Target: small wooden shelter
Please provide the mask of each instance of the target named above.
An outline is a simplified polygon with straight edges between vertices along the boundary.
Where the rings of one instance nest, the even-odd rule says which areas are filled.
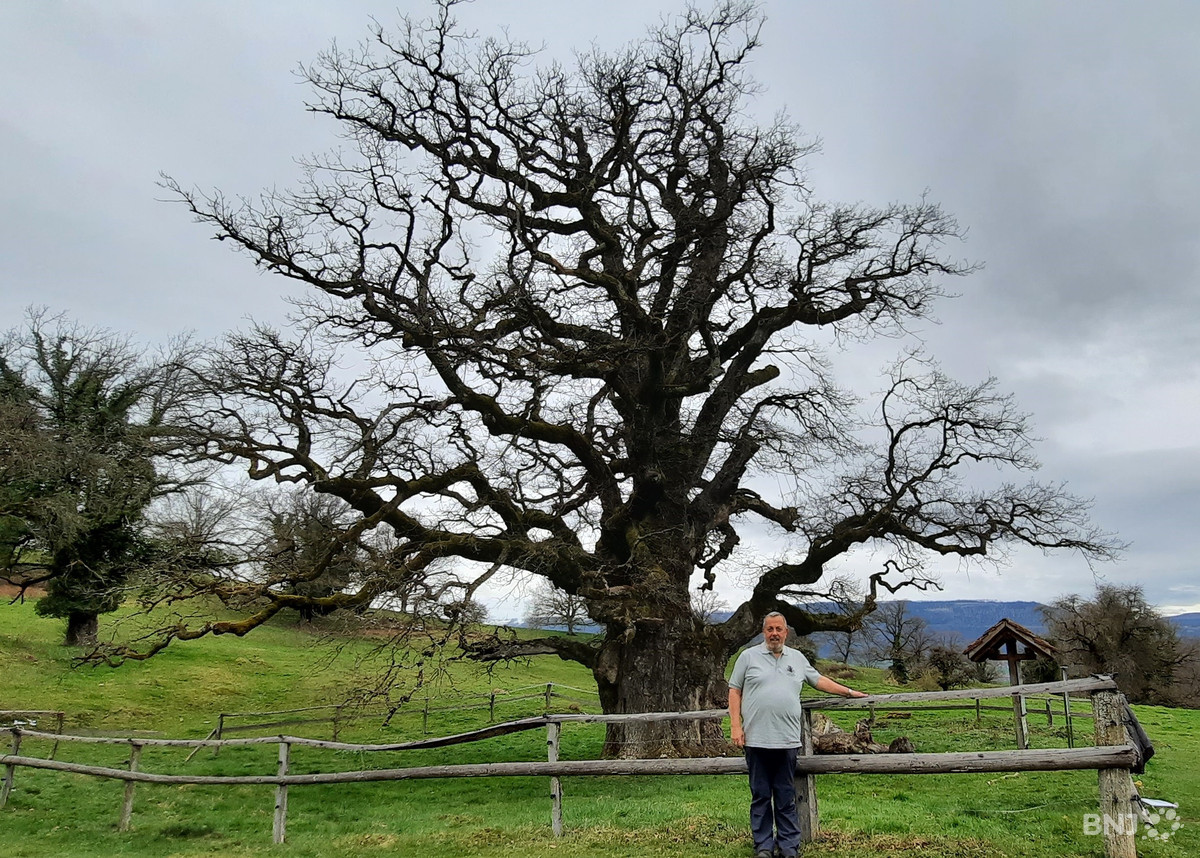
[[[1010,685],[1022,685],[1020,662],[1026,660],[1033,660],[1043,656],[1053,658],[1056,651],[1054,646],[1022,625],[1006,618],[999,621],[966,647],[965,654],[971,661],[979,663],[986,661],[1004,661],[1008,663]],[[1017,743],[1020,749],[1027,749],[1029,745],[1025,701],[1023,695],[1013,694],[1013,701]]]

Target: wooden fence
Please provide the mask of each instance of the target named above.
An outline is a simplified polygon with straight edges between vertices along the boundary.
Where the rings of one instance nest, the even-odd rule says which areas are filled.
[[[12,793],[15,770],[20,767],[55,770],[124,781],[125,786],[118,827],[128,829],[136,784],[275,785],[274,841],[281,844],[286,838],[288,788],[292,786],[434,778],[536,776],[551,778],[551,823],[556,836],[562,832],[562,777],[634,775],[746,774],[742,757],[560,761],[558,757],[562,725],[576,723],[610,723],[622,721],[714,720],[726,717],[725,709],[690,712],[625,715],[559,714],[526,718],[451,736],[394,744],[354,744],[286,736],[196,740],[65,736],[13,727],[11,753],[0,756],[6,774],[0,792],[0,808]],[[1096,730],[1096,745],[1081,748],[904,754],[812,756],[810,743],[795,770],[802,825],[806,839],[816,836],[819,825],[814,777],[820,774],[933,774],[1094,769],[1098,771],[1100,810],[1109,819],[1131,822],[1104,827],[1107,858],[1136,858],[1134,838],[1137,809],[1130,770],[1141,761],[1140,750],[1128,735],[1123,699],[1110,677],[1097,677],[1063,682],[989,689],[880,695],[852,700],[822,698],[806,701],[805,712],[972,698],[984,699],[1050,693],[1090,693]],[[295,774],[289,773],[290,752],[293,745],[356,752],[397,751],[444,747],[534,729],[547,729],[547,760],[543,762],[507,762]],[[139,771],[142,747],[151,746],[193,747],[268,744],[279,744],[278,767],[274,774],[227,776],[161,774]],[[18,754],[24,737],[62,741],[127,745],[131,749],[128,770],[63,762]]]
[[[49,717],[55,720],[55,733],[61,735],[64,729],[65,717],[65,712],[60,710],[0,710],[0,729],[10,729],[14,727],[36,726],[38,720]],[[57,752],[59,743],[55,741],[49,757],[53,759]]]
[[[597,692],[553,683],[547,683],[510,690],[495,689],[488,694],[463,695],[454,705],[434,706],[428,696],[409,700],[398,706],[379,704],[332,704],[324,706],[242,713],[219,713],[216,726],[207,738],[218,740],[240,733],[262,733],[279,727],[320,724],[331,724],[333,741],[338,739],[342,727],[354,721],[375,717],[386,717],[394,712],[420,707],[423,733],[428,734],[429,715],[444,712],[458,712],[474,709],[488,709],[488,722],[495,721],[497,703],[504,704],[538,700],[548,709],[555,700],[563,700],[580,705],[599,705]],[[596,699],[585,701],[580,699],[580,695]]]

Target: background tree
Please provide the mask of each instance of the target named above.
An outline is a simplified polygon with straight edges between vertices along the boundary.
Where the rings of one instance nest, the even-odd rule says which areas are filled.
[[[924,662],[932,672],[939,687],[944,690],[967,685],[977,681],[978,673],[974,665],[965,655],[962,642],[952,637],[943,637],[930,645]]]
[[[262,559],[270,587],[308,598],[297,607],[303,623],[336,610],[333,604],[320,605],[316,600],[326,600],[350,587],[360,571],[361,563],[356,540],[347,538],[347,533],[352,531],[352,518],[346,505],[335,497],[300,491],[292,491],[264,498]]]
[[[568,634],[575,635],[577,625],[592,622],[587,613],[587,602],[583,597],[557,589],[542,579],[530,596],[525,619],[527,625],[538,628],[565,627]]]
[[[693,611],[699,620],[706,624],[710,624],[723,621],[728,615],[730,606],[728,602],[720,597],[714,590],[701,588],[692,589],[691,600]]]
[[[914,675],[915,670],[925,659],[934,641],[925,618],[909,613],[905,599],[880,603],[875,611],[866,618],[865,623],[869,642],[867,652],[872,661],[886,663],[889,674],[898,682],[905,683]]]
[[[991,382],[961,386],[915,354],[894,365],[881,399],[868,409],[836,383],[823,348],[904,334],[929,313],[943,278],[971,269],[942,251],[960,233],[954,220],[929,201],[878,208],[831,205],[814,199],[803,177],[803,158],[815,149],[784,119],[756,124],[749,98],[759,86],[745,72],[763,21],[750,3],[720,2],[707,12],[689,9],[620,51],[580,53],[574,68],[543,64],[519,42],[465,36],[444,0],[429,21],[408,21],[358,51],[331,50],[305,72],[316,96],[311,108],[345,128],[348,150],[313,162],[300,189],[238,204],[167,183],[201,221],[266,269],[312,289],[292,337],[264,329],[236,337],[196,374],[208,391],[191,426],[196,451],[224,462],[243,462],[253,478],[303,483],[354,508],[364,529],[387,527],[397,537],[397,577],[457,573],[468,588],[497,570],[521,570],[581,598],[604,632],[596,641],[502,637],[472,645],[481,660],[551,652],[591,667],[605,712],[692,710],[724,705],[726,661],[776,608],[799,633],[854,626],[862,617],[805,611],[780,594],[818,582],[831,562],[861,547],[887,559],[869,578],[863,613],[873,607],[876,590],[919,578],[924,554],[977,558],[1014,543],[1107,556],[1113,546],[1086,522],[1086,503],[1040,482],[974,486],[971,467],[1035,469],[1025,419]],[[717,724],[612,725],[608,752],[648,757],[721,737]],[[750,596],[721,624],[702,623],[690,606],[691,589],[752,570]],[[339,364],[368,367],[357,380],[338,373],[338,352],[358,348],[369,356]],[[774,535],[767,559],[741,545],[747,530]],[[369,601],[387,593],[382,581],[343,598]],[[266,588],[261,597],[279,606],[287,594]]]
[[[1021,663],[1021,677],[1023,682],[1032,684],[1061,681],[1063,676],[1060,664],[1056,659],[1045,656],[1039,656],[1038,658]],[[983,662],[980,664],[991,664],[991,662]]]
[[[1173,691],[1177,704],[1191,708],[1200,708],[1200,639],[1192,638],[1184,638],[1181,642],[1180,664],[1175,671]]]
[[[1175,699],[1174,683],[1176,670],[1187,661],[1188,653],[1171,622],[1146,601],[1141,586],[1101,584],[1090,600],[1076,594],[1061,597],[1042,609],[1049,638],[1059,651],[1058,661],[1074,675],[1113,674],[1130,702],[1170,705]]]
[[[116,609],[145,549],[141,531],[147,506],[156,498],[181,484],[160,470],[165,422],[179,406],[177,374],[167,363],[153,361],[122,338],[106,331],[80,327],[34,312],[24,328],[10,332],[0,346],[0,404],[3,439],[0,443],[0,468],[6,477],[0,500],[0,535],[5,545],[0,553],[6,579],[21,586],[44,584],[48,594],[36,604],[39,614],[67,618],[66,645],[94,645],[99,615]]]
[[[444,613],[451,622],[456,623],[465,628],[482,624],[486,622],[488,614],[486,607],[477,601],[470,598],[452,603],[446,606]]]
[[[828,650],[831,658],[844,664],[849,664],[861,655],[868,643],[866,631],[861,625],[849,623],[846,628],[813,634],[813,641],[818,650]],[[834,611],[849,618],[861,616],[866,595],[863,582],[846,573],[833,577],[825,591],[820,594],[822,602],[832,606]]]

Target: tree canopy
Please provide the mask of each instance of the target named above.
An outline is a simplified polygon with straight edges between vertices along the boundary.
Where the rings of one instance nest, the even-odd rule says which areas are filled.
[[[302,484],[346,503],[363,531],[386,527],[396,539],[395,566],[335,599],[349,605],[379,599],[397,582],[429,575],[457,575],[467,596],[491,574],[527,573],[583,600],[605,632],[592,644],[565,637],[473,643],[479,659],[550,652],[591,666],[607,712],[705,708],[725,700],[725,659],[759,629],[763,613],[780,609],[799,632],[857,625],[877,592],[923,578],[923,556],[983,558],[1014,544],[1108,556],[1113,544],[1088,523],[1085,504],[1056,485],[1034,481],[976,482],[977,465],[1017,474],[1037,468],[1025,418],[991,381],[960,385],[915,351],[896,361],[880,400],[868,403],[834,379],[827,351],[880,337],[903,337],[942,294],[942,280],[971,271],[945,250],[961,236],[956,221],[929,200],[880,207],[829,204],[814,197],[804,174],[804,159],[816,148],[786,118],[757,122],[748,63],[764,24],[753,4],[727,0],[705,11],[690,7],[619,51],[579,53],[573,68],[543,61],[518,41],[468,36],[455,22],[456,2],[444,0],[428,21],[407,20],[356,50],[332,49],[304,71],[316,97],[309,106],[345,129],[345,150],[310,161],[299,188],[236,201],[167,182],[197,217],[266,270],[311,287],[291,333],[260,328],[234,337],[194,373],[205,394],[191,422],[190,441],[202,455],[247,467],[252,478]],[[859,547],[878,552],[862,611],[827,616],[806,611],[790,596],[814,591],[831,564]],[[723,623],[705,624],[689,606],[692,588],[716,586],[724,575],[750,580],[751,594]],[[643,754],[685,740],[676,725],[610,729],[609,752]],[[264,585],[264,616],[295,597]]]
[[[1058,649],[1058,661],[1076,675],[1107,674],[1115,676],[1123,692],[1132,702],[1171,705],[1179,699],[1174,688],[1177,670],[1197,657],[1194,648],[1183,644],[1173,623],[1147,602],[1140,586],[1101,584],[1090,599],[1077,594],[1063,596],[1042,609],[1049,638]]]
[[[44,585],[48,594],[37,603],[38,613],[68,619],[66,642],[72,645],[95,644],[98,614],[114,611],[125,595],[124,587],[145,548],[141,528],[145,510],[154,499],[179,483],[159,468],[164,422],[178,405],[175,373],[164,364],[153,361],[116,334],[71,324],[33,311],[26,326],[9,332],[0,346],[0,531],[0,571],[9,582],[24,587]]]
[[[585,597],[558,589],[542,578],[535,591],[529,595],[524,619],[527,625],[538,628],[563,627],[569,635],[574,635],[578,626],[592,623],[587,614],[587,602]]]

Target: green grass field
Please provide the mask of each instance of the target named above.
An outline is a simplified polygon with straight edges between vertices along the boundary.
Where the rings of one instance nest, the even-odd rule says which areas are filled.
[[[545,778],[487,778],[294,787],[289,791],[288,842],[272,844],[273,787],[138,785],[130,831],[116,830],[123,787],[118,781],[20,768],[8,805],[0,811],[0,854],[14,858],[117,855],[150,858],[223,855],[352,856],[578,856],[655,858],[676,855],[748,858],[747,790],[742,777],[564,778],[565,837],[554,839],[549,828],[549,786]],[[144,731],[176,739],[208,736],[220,713],[271,710],[340,702],[346,688],[364,683],[378,664],[364,661],[375,644],[370,640],[315,634],[287,619],[240,639],[213,639],[173,646],[152,660],[114,668],[70,668],[70,652],[58,645],[62,623],[37,617],[30,604],[0,603],[0,709],[64,709],[68,730]],[[817,778],[823,835],[805,851],[809,856],[1101,856],[1102,840],[1084,833],[1084,814],[1097,812],[1096,774],[1088,772],[991,775],[885,776],[834,775]],[[1136,709],[1158,752],[1141,779],[1141,794],[1179,802],[1182,827],[1165,843],[1139,838],[1139,855],[1187,857],[1200,854],[1200,712],[1150,707]],[[457,662],[439,665],[431,706],[455,705],[455,710],[429,714],[429,732],[438,736],[487,725],[488,711],[479,696],[497,692],[497,721],[541,713],[539,700],[505,703],[505,694],[550,682],[582,689],[595,688],[586,670],[556,658],[484,672]],[[545,760],[545,733],[534,731],[447,749],[373,755],[294,749],[290,771],[299,772],[510,760]],[[906,719],[881,719],[877,738],[908,734],[921,751],[1011,748],[1011,716],[988,712],[977,725],[973,712],[925,712]],[[140,769],[156,773],[267,774],[275,770],[275,745],[201,752],[185,764],[186,750],[146,748]],[[379,717],[357,721],[341,730],[345,741],[401,741],[423,737],[421,703],[413,702],[384,727]],[[567,724],[562,739],[563,759],[595,758],[600,751],[602,727]],[[127,766],[127,748],[63,743],[56,758],[117,767]],[[1034,747],[1065,746],[1061,721],[1030,715]],[[329,739],[331,724],[279,728],[290,734]],[[853,680],[867,692],[894,692],[871,670]],[[27,740],[21,754],[47,756],[50,744]]]

